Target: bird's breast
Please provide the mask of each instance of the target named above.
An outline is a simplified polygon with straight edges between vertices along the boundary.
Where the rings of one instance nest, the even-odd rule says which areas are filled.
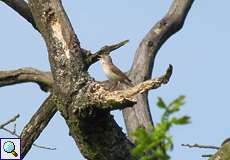
[[[108,79],[113,80],[119,80],[120,77],[116,74],[112,72],[112,71],[109,66],[108,66],[104,64],[102,64],[102,67],[104,72]]]

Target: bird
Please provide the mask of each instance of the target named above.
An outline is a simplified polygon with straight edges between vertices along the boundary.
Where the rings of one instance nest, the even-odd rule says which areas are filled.
[[[112,59],[108,54],[100,54],[99,57],[101,64],[103,70],[107,78],[112,81],[117,82],[118,82],[118,81],[126,84],[131,87],[135,85],[133,85],[131,80],[118,68],[113,64]]]

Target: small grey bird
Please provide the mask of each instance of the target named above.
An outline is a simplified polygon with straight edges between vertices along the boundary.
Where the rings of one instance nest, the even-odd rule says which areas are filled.
[[[113,64],[111,57],[107,54],[101,54],[99,58],[101,62],[102,68],[105,74],[109,80],[114,81],[119,81],[124,83],[130,86],[133,86],[132,81],[118,68]]]

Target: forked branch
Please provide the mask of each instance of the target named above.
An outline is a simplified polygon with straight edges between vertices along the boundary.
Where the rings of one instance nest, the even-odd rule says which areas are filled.
[[[6,122],[2,124],[0,124],[0,129],[1,129],[18,138],[19,138],[21,137],[17,134],[16,129],[16,121],[19,117],[20,116],[18,113],[17,115],[13,117],[9,120]],[[43,146],[33,143],[32,145],[38,148],[46,149],[51,150],[56,150],[56,148],[54,148]],[[13,130],[6,128],[7,124],[8,125],[12,123],[14,123],[14,127]]]
[[[0,125],[0,129],[4,128],[6,126],[11,123],[16,121],[17,117],[18,119],[20,115],[18,114],[6,122]]]

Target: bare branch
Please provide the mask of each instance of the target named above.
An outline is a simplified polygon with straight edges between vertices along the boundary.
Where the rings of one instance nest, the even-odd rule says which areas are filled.
[[[35,23],[31,12],[29,7],[28,6],[27,2],[26,2],[23,0],[0,0],[3,2],[13,9],[14,10],[24,18],[30,23],[31,23],[34,28],[39,32],[38,28],[37,28]]]
[[[17,137],[19,137],[16,133],[15,124],[14,126],[14,130],[12,131],[6,128],[5,127],[11,123],[16,122],[17,118],[18,118],[21,116],[18,114],[6,122],[0,125],[0,129],[1,129]]]
[[[16,133],[16,127],[17,127],[16,123],[14,124],[13,133]]]
[[[23,158],[27,154],[34,142],[39,136],[48,124],[57,111],[57,109],[55,105],[55,96],[50,95],[43,103],[41,106],[33,116],[26,126],[24,128],[20,135],[21,141],[21,155]],[[43,146],[42,148],[44,148]]]
[[[109,45],[107,45],[103,47],[98,51],[94,54],[93,55],[90,51],[86,52],[86,62],[88,66],[89,66],[98,61],[99,59],[98,60],[99,55],[104,54],[111,54],[109,53],[123,46],[129,42],[129,40],[126,40],[115,44]]]
[[[205,154],[200,157],[203,157],[205,158],[210,157],[214,155],[211,154]]]
[[[164,18],[162,19],[155,25],[153,27],[147,34],[141,42],[136,52],[132,68],[131,67],[130,76],[136,82],[140,82],[150,78],[151,77],[154,61],[157,52],[164,42],[172,35],[181,29],[184,23],[186,17],[191,6],[193,2],[193,0],[174,0],[168,12]],[[140,76],[135,76],[137,72]]]
[[[12,135],[17,137],[18,139],[19,137],[19,136],[16,132],[12,131],[11,130],[4,127],[2,128],[1,129],[11,134]]]
[[[36,69],[30,68],[20,68],[20,69],[9,71],[0,71],[0,87],[2,87],[15,84],[29,82],[33,82],[38,84],[43,91],[48,92],[46,91],[51,91],[52,87],[53,81],[51,74],[48,72],[43,72]]]
[[[183,146],[191,148],[199,148],[212,149],[216,149],[216,150],[220,149],[220,147],[208,145],[192,144],[194,145],[188,144],[181,144],[181,146]]]
[[[16,121],[17,118],[19,118],[19,114],[17,115],[16,116],[12,118],[8,121],[7,122],[0,125],[0,129],[4,130],[5,131],[18,138],[20,138],[20,137],[16,132],[16,122],[14,125],[13,131],[9,129],[5,128],[5,126],[11,123]],[[56,150],[56,148],[53,148],[44,146],[38,145],[34,143],[32,145],[38,148],[46,149],[51,150]]]
[[[11,123],[16,121],[17,117],[18,119],[20,115],[18,114],[6,122],[0,125],[0,129],[4,128],[6,126]]]
[[[192,145],[188,144],[183,144],[181,145],[186,147],[193,148],[201,148],[210,149],[214,149],[219,150],[214,154],[202,155],[202,157],[210,157],[209,160],[229,160],[230,158],[230,140],[228,137],[221,145],[220,147],[208,145],[202,145],[196,144]]]
[[[117,109],[122,109],[126,107],[134,104],[137,102],[135,98],[136,95],[144,92],[151,89],[155,89],[159,87],[163,84],[166,84],[169,80],[171,76],[172,72],[172,65],[169,65],[169,67],[164,75],[158,78],[157,78],[150,80],[145,81],[134,86],[123,90],[111,91],[105,90],[100,84],[92,85],[92,87],[89,87],[89,89],[88,93],[90,93],[88,96],[89,101],[95,104],[96,103],[100,109],[112,110]]]
[[[53,148],[45,146],[38,145],[35,143],[32,144],[32,145],[38,148],[50,150],[56,150],[58,148]]]
[[[152,70],[153,70],[154,62],[156,55],[159,49],[166,40],[175,33],[182,28],[185,19],[189,11],[194,0],[174,0],[168,12],[164,18],[163,18],[155,25],[152,28],[146,35],[141,42],[136,52],[134,60],[131,68],[129,74],[129,78],[135,83],[139,83],[151,78]],[[140,126],[147,127],[153,124],[149,108],[148,97],[148,92],[137,96],[138,102],[133,108],[127,108],[123,110],[123,114],[128,134],[132,132]]]

